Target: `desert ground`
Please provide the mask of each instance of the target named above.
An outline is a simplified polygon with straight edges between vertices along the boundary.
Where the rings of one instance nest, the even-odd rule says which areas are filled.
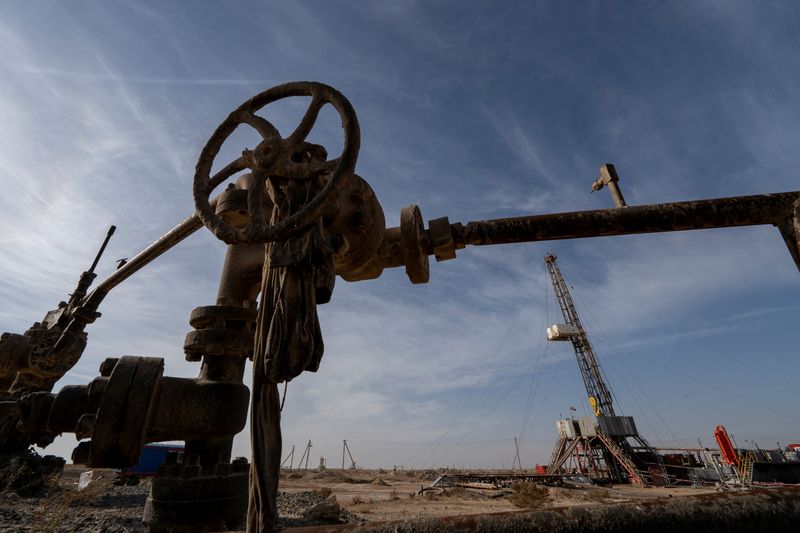
[[[380,522],[421,518],[448,517],[517,511],[521,509],[551,509],[580,506],[587,507],[634,501],[677,497],[714,492],[713,488],[697,489],[686,487],[664,488],[644,488],[626,485],[574,488],[550,487],[538,493],[535,498],[515,498],[513,491],[459,488],[425,490],[440,473],[435,471],[383,470],[329,470],[292,470],[282,472],[279,505],[282,525],[286,527],[323,525],[335,523]],[[63,476],[44,493],[34,497],[23,498],[6,491],[0,500],[0,532],[145,532],[145,527],[141,523],[142,508],[149,492],[150,482],[145,478],[136,486],[117,485],[113,483],[114,471],[99,471],[106,476],[80,492],[77,487],[78,478],[85,468],[68,465]]]
[[[461,487],[420,491],[431,484],[440,473],[434,471],[338,470],[314,471],[295,471],[283,473],[281,481],[281,490],[289,494],[304,491],[314,491],[331,492],[342,507],[366,521],[388,521],[427,517],[441,517],[516,511],[527,506],[513,503],[510,490],[492,490]],[[585,506],[715,492],[713,488],[697,489],[686,487],[664,488],[642,488],[629,485],[617,485],[612,487],[594,487],[576,488],[548,487],[548,499],[538,506],[551,508],[558,507]]]

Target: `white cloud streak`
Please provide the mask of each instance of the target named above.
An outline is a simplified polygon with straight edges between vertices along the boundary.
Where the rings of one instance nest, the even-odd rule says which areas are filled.
[[[112,222],[120,227],[101,266],[101,277],[111,271],[112,260],[132,255],[192,211],[189,185],[196,156],[212,129],[241,101],[270,85],[293,79],[319,79],[340,88],[356,104],[363,129],[359,170],[374,186],[392,225],[401,206],[417,201],[426,217],[483,218],[610,206],[609,198],[587,195],[597,167],[609,159],[618,164],[628,202],[641,203],[794,189],[798,108],[791,99],[798,84],[796,56],[781,32],[766,36],[735,12],[654,6],[646,13],[564,13],[560,7],[470,9],[405,2],[366,8],[354,2],[338,9],[296,3],[234,6],[186,17],[179,7],[134,4],[88,8],[82,15],[55,10],[61,24],[30,25],[38,8],[6,8],[0,27],[0,117],[0,185],[6,196],[0,203],[0,330],[20,332],[67,295]],[[510,465],[512,441],[528,406],[535,412],[523,448],[524,460],[546,460],[554,434],[552,420],[571,405],[585,403],[571,351],[542,347],[543,325],[558,318],[540,262],[545,251],[555,250],[593,329],[589,335],[610,359],[606,369],[613,384],[627,352],[682,365],[695,339],[730,350],[726,338],[745,342],[752,321],[775,320],[777,330],[759,341],[764,353],[787,353],[797,340],[788,325],[796,321],[796,272],[776,231],[759,228],[643,237],[628,237],[462,250],[456,261],[433,265],[430,285],[412,288],[401,272],[386,272],[378,281],[337,285],[333,302],[320,310],[327,351],[319,373],[303,375],[290,384],[284,422],[286,446],[314,440],[316,453],[336,458],[346,437],[362,463],[386,466],[403,461],[489,466]],[[224,247],[202,231],[114,291],[102,306],[104,317],[90,327],[90,344],[83,359],[63,383],[88,382],[103,358],[127,353],[165,356],[168,374],[192,376],[198,368],[182,360],[181,345],[191,307],[213,303]],[[659,415],[643,400],[635,411],[665,437],[662,416],[680,437],[706,433],[725,416],[759,434],[774,434],[786,424],[691,383],[669,382],[627,357],[631,379],[640,379]],[[293,127],[303,104],[288,104],[267,113],[280,128]],[[315,135],[327,144],[341,142],[336,116],[328,116]],[[733,76],[723,68],[734,55],[759,76]],[[753,388],[769,402],[782,402],[788,394],[762,382]],[[233,155],[251,138],[239,131],[220,157]],[[798,370],[795,359],[775,356],[785,376]],[[721,380],[746,380],[747,371],[732,365]],[[676,317],[686,331],[664,328],[660,317]],[[652,35],[620,31],[633,20]],[[238,436],[236,453],[247,454],[247,435]],[[684,38],[661,42],[667,27]],[[694,413],[698,402],[715,406],[710,413]],[[691,38],[703,55],[681,47]],[[65,454],[69,437],[55,447]],[[719,364],[709,356],[696,364]]]

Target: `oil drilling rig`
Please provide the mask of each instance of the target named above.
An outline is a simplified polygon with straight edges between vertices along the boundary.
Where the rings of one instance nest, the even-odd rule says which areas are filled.
[[[546,472],[552,475],[566,470],[588,475],[595,480],[632,483],[645,485],[665,483],[666,476],[658,454],[638,432],[633,417],[617,415],[613,405],[613,396],[605,381],[586,332],[579,317],[565,280],[558,266],[556,255],[548,254],[543,258],[564,320],[564,324],[554,324],[547,329],[548,341],[571,341],[593,415],[577,418],[562,419],[557,421],[558,437]]]
[[[377,279],[385,269],[403,267],[413,285],[429,282],[429,255],[440,261],[455,259],[457,251],[467,247],[566,239],[761,225],[776,226],[800,269],[800,191],[625,207],[612,167],[605,164],[593,189],[609,186],[617,208],[451,223],[446,216],[428,221],[427,229],[419,207],[411,204],[401,210],[399,227],[387,227],[382,206],[367,181],[355,173],[361,138],[357,117],[351,103],[334,88],[317,82],[291,82],[263,91],[241,104],[214,131],[198,157],[192,191],[196,211],[88,292],[88,275],[78,297],[23,334],[0,334],[0,453],[14,460],[32,444],[46,446],[59,434],[74,434],[79,442],[73,453],[73,462],[91,467],[122,468],[136,464],[146,442],[185,441],[184,457],[168,459],[153,479],[143,518],[151,532],[212,531],[240,527],[246,512],[249,532],[271,532],[277,528],[277,494],[281,456],[281,406],[277,386],[306,371],[318,371],[323,348],[315,307],[330,302],[336,276],[350,282]],[[69,385],[54,393],[53,386],[80,359],[87,342],[85,328],[99,317],[98,307],[114,288],[203,226],[228,245],[215,300],[191,311],[184,349],[188,361],[198,363],[197,378],[165,376],[163,358],[130,356],[105,359],[98,376],[85,385]],[[629,468],[624,455],[611,451],[624,446],[621,434],[607,424],[625,424],[626,417],[616,417],[608,403],[599,403],[591,441],[609,441],[596,458],[632,479],[647,480],[639,463]],[[338,157],[330,159],[326,148],[306,141],[323,107],[329,104],[340,116],[345,141]],[[275,101],[295,97],[312,98],[298,126],[285,138],[259,111]],[[251,127],[262,140],[212,175],[217,154],[239,126]],[[250,410],[253,461],[231,460],[233,437],[244,428]],[[252,390],[242,381],[247,360],[253,360]],[[577,434],[568,445],[575,450],[589,433]],[[212,192],[230,179],[234,179],[214,198]],[[629,458],[636,450],[624,448]]]

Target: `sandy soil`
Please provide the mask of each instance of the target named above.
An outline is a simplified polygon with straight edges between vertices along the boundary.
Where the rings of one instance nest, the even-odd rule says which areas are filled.
[[[284,494],[278,502],[284,512],[283,523],[287,525],[310,525],[302,503],[308,501],[309,490],[319,497],[334,497],[339,506],[353,514],[342,513],[350,521],[378,522],[428,517],[447,517],[515,511],[520,509],[509,500],[509,491],[456,488],[420,491],[431,484],[438,473],[431,471],[335,470],[322,471],[284,471],[281,480],[281,490]],[[107,471],[107,477],[84,491],[77,491],[77,480],[83,468],[68,466],[63,476],[46,495],[33,498],[21,498],[13,494],[3,494],[0,500],[0,532],[65,531],[144,532],[141,522],[142,509],[149,490],[149,481],[145,480],[138,486],[115,486],[110,482],[114,471]],[[601,506],[605,504],[676,497],[713,492],[713,489],[671,488],[642,488],[624,485],[607,488],[594,487],[573,489],[563,488],[547,488],[550,500],[543,508]]]
[[[368,521],[385,521],[424,517],[460,516],[472,514],[496,513],[520,510],[507,497],[509,491],[486,490],[457,488],[427,491],[420,495],[420,489],[429,486],[435,478],[434,472],[329,470],[322,473],[308,470],[283,473],[281,481],[281,490],[287,492],[314,490],[330,490],[341,506]],[[687,487],[665,488],[644,488],[627,485],[620,485],[609,488],[594,487],[582,489],[548,488],[551,501],[545,506],[549,508],[560,507],[587,506],[642,500],[677,497],[714,492],[714,489],[695,489]]]

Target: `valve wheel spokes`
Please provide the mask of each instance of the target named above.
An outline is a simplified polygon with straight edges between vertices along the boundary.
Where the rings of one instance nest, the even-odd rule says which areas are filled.
[[[274,87],[251,98],[230,114],[218,127],[209,139],[198,158],[193,184],[193,192],[196,209],[203,223],[219,238],[228,243],[251,242],[269,242],[284,239],[303,230],[329,210],[343,188],[347,176],[353,174],[360,144],[360,134],[355,112],[346,98],[333,88],[317,82],[294,82]],[[262,207],[267,178],[273,176],[288,179],[304,180],[316,178],[324,174],[331,175],[317,195],[298,211],[277,223],[269,224]],[[250,222],[243,228],[234,227],[213,212],[209,200],[210,193],[228,177],[247,168],[252,171],[253,176],[248,194],[248,207]],[[344,146],[340,157],[322,162],[314,161],[314,154],[301,153],[307,138],[318,118],[321,110],[327,104],[331,104],[339,114],[344,132]],[[258,110],[272,102],[292,96],[311,96],[312,100],[300,122],[288,137],[282,138],[276,128],[267,120],[255,114]],[[240,124],[246,124],[261,134],[262,140],[253,150],[245,149],[241,157],[231,162],[214,176],[209,175],[214,159],[226,140]]]
[[[316,122],[320,111],[327,102],[318,92],[312,96],[312,101],[298,126],[286,140],[287,144],[291,147],[296,148],[299,143],[305,140]]]

